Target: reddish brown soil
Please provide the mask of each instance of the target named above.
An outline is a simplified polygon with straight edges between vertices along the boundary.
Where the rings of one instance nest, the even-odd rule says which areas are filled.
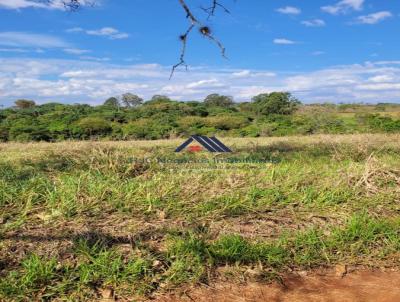
[[[308,276],[291,276],[284,279],[283,285],[277,283],[269,284],[253,283],[246,285],[229,284],[225,283],[216,284],[211,287],[201,286],[183,293],[168,296],[158,297],[155,301],[172,302],[185,301],[208,302],[400,302],[400,272],[355,272],[342,277],[338,277],[332,274],[322,276],[314,273]]]

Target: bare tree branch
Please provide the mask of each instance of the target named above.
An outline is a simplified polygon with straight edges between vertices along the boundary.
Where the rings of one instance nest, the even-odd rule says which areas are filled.
[[[71,11],[75,11],[79,9],[81,5],[82,4],[78,1],[80,0],[63,0],[62,2],[66,8],[70,9]]]
[[[187,0],[178,0],[185,11],[187,15],[186,16],[192,23],[193,24],[200,24],[198,20],[195,18],[190,9],[187,5],[185,1]]]
[[[211,6],[207,8],[202,7],[202,8],[208,15],[207,19],[208,19],[215,15],[215,13],[218,7],[222,9],[226,13],[230,14],[230,11],[223,5],[216,0],[213,0]]]
[[[192,10],[188,5],[186,0],[178,0],[180,5],[186,13],[186,19],[190,22],[184,34],[180,35],[180,40],[182,44],[180,53],[179,60],[176,64],[172,66],[170,77],[170,80],[178,67],[183,66],[188,67],[185,61],[185,57],[187,48],[187,43],[190,35],[193,31],[194,28],[197,28],[200,34],[204,37],[208,39],[217,46],[220,50],[222,57],[226,58],[225,54],[226,50],[223,44],[213,35],[211,30],[209,26],[203,24],[198,17],[196,17]],[[63,4],[65,8],[71,11],[76,11],[84,5],[94,6],[97,0],[57,0],[57,2],[59,1]],[[206,1],[211,1],[209,8],[200,7],[207,15],[207,20],[214,16],[218,8],[222,9],[226,13],[230,13],[228,9],[218,0],[203,0]],[[36,0],[38,2],[44,2],[50,4],[54,4],[56,0]]]
[[[187,44],[187,38],[188,36],[195,26],[196,25],[192,24],[183,35],[180,36],[180,40],[182,41],[182,47],[179,61],[177,64],[173,65],[170,75],[169,79],[171,79],[175,71],[179,66],[184,65],[186,68],[187,70],[187,65],[185,61],[186,48]]]
[[[40,3],[54,4],[56,2],[60,3],[68,10],[73,12],[78,10],[83,6],[95,6],[96,2],[96,0],[61,0],[57,1],[53,0],[33,0]]]
[[[222,57],[226,58],[226,49],[222,43],[212,34],[210,27],[202,24],[199,20],[192,12],[189,6],[187,5],[186,0],[178,0],[180,4],[184,10],[186,14],[186,18],[189,20],[190,24],[188,28],[184,34],[180,36],[182,46],[178,63],[173,66],[171,71],[170,78],[171,79],[176,69],[180,66],[184,65],[187,70],[187,65],[185,59],[188,38],[194,27],[198,28],[200,34],[207,38],[212,42],[216,44],[219,49],[220,49]],[[207,8],[202,8],[207,14],[207,20],[215,15],[217,8],[223,9],[226,13],[230,13],[228,9],[217,0],[211,0],[211,5]]]

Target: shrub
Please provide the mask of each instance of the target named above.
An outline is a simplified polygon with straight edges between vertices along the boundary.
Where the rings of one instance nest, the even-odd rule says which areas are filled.
[[[277,114],[281,114],[286,115],[291,114],[297,109],[300,102],[289,93],[287,92],[274,92],[269,94],[268,93],[260,94],[252,98],[254,106],[254,110],[264,115]]]
[[[146,119],[140,119],[136,121],[130,122],[122,127],[123,138],[142,139],[153,139],[168,138],[170,133],[173,129],[173,126],[167,123],[164,123],[158,120],[148,118]]]
[[[110,133],[111,129],[111,126],[109,122],[102,118],[96,117],[87,117],[82,119],[81,119],[77,122],[76,123],[76,127],[74,132],[82,135],[85,136],[102,135]]]
[[[249,124],[249,122],[247,118],[241,116],[223,115],[219,115],[217,116],[209,117],[205,118],[207,126],[217,128],[215,129],[224,130],[237,129]]]
[[[205,98],[204,103],[207,106],[227,107],[229,107],[233,105],[233,98],[229,96],[227,96],[216,94],[210,94]]]

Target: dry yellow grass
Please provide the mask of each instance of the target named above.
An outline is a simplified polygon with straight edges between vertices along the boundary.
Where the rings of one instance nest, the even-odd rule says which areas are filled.
[[[304,270],[316,267],[339,264],[393,267],[399,263],[400,239],[400,135],[359,134],[355,135],[326,135],[254,138],[220,138],[237,153],[231,154],[174,154],[173,150],[185,139],[150,141],[86,141],[51,143],[0,143],[0,301],[15,301],[20,296],[35,301],[45,296],[55,300],[95,301],[104,288],[111,288],[120,301],[131,301],[141,296],[206,280],[210,285],[223,267],[234,267],[242,280],[246,280],[246,270],[257,270],[266,279],[297,269]],[[209,158],[220,156],[266,159],[254,167],[250,164],[222,164],[222,169],[202,169],[198,166],[171,166],[161,163],[139,164],[130,160],[142,156],[153,158]],[[204,167],[214,167],[207,162]]]
[[[400,148],[400,134],[362,134],[332,135],[322,134],[320,135],[298,136],[274,137],[246,138],[235,138],[225,137],[221,139],[228,145],[233,147],[266,146],[278,143],[287,143],[293,145],[301,146],[313,144],[359,144],[376,147],[383,146],[395,148]],[[7,143],[0,143],[0,151],[3,157],[12,155],[14,156],[18,154],[21,156],[26,155],[33,156],[34,153],[38,153],[52,151],[58,152],[67,151],[71,151],[101,147],[124,148],[136,149],[143,148],[174,148],[182,143],[185,139],[171,139],[169,140],[159,140],[111,141],[67,141],[55,143],[42,142],[22,143],[13,142]]]

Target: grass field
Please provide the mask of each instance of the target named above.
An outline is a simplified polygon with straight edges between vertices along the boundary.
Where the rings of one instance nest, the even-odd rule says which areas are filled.
[[[18,143],[0,144],[0,301],[91,301],[106,296],[115,297],[122,301],[140,300],[158,294],[200,283],[210,283],[221,279],[242,282],[249,280],[265,281],[278,280],[287,272],[343,264],[359,267],[397,267],[400,263],[400,135],[323,135],[319,136],[268,138],[225,138],[224,142],[234,150],[234,154],[216,155],[221,162],[215,163],[211,154],[174,154],[173,150],[183,140],[108,142]],[[236,158],[235,164],[224,160]]]

